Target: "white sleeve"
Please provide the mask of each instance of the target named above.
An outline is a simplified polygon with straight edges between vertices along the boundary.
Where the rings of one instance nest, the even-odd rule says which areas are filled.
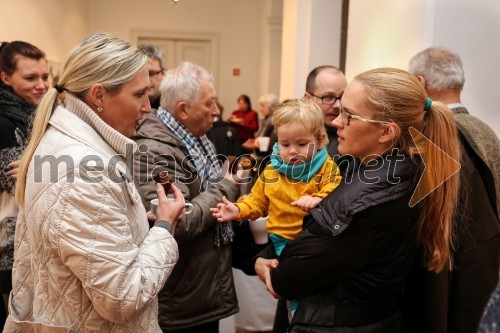
[[[178,258],[178,250],[176,242],[168,231],[162,228],[148,228],[145,211],[140,201],[132,202],[128,196],[125,184],[118,184],[107,178],[95,183],[85,181],[75,175],[74,181],[63,183],[60,194],[46,221],[50,221],[49,234],[49,241],[62,262],[79,280],[97,312],[106,319],[115,323],[125,323],[142,311],[156,297],[174,268]]]

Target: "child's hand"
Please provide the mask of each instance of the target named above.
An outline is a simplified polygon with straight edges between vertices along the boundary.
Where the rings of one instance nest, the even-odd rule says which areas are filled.
[[[217,204],[217,208],[209,208],[212,213],[213,217],[217,219],[218,222],[225,222],[236,219],[238,216],[240,212],[239,208],[234,204],[228,200],[224,195],[222,198],[222,203]]]
[[[307,212],[318,205],[322,198],[316,197],[306,196],[302,196],[297,200],[291,203],[292,206],[297,206],[303,210]]]

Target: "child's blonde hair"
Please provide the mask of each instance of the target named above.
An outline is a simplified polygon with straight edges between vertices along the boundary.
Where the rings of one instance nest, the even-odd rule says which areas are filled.
[[[281,126],[290,123],[300,123],[313,134],[315,138],[319,141],[320,147],[324,147],[328,143],[328,139],[325,128],[324,123],[323,115],[319,107],[312,101],[305,99],[293,99],[281,104],[280,104],[273,114],[272,122],[276,131]]]

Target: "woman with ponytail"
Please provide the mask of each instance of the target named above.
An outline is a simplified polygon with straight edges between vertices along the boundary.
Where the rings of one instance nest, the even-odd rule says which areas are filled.
[[[458,174],[460,153],[455,124],[451,113],[444,104],[430,100],[417,79],[406,71],[390,68],[380,68],[361,73],[348,85],[342,97],[340,115],[331,123],[338,129],[339,153],[352,155],[362,161],[351,177],[346,177],[341,185],[321,202],[304,221],[304,229],[295,240],[289,243],[277,259],[270,251],[263,251],[256,262],[256,272],[276,297],[298,300],[298,307],[291,321],[290,332],[405,332],[405,325],[401,305],[405,283],[417,246],[422,248],[427,269],[437,272],[452,266],[453,231],[452,222],[458,190]]]
[[[135,143],[130,139],[143,115],[151,111],[148,96],[149,80],[146,56],[124,41],[104,34],[95,34],[88,37],[70,52],[57,85],[49,90],[37,108],[30,139],[21,160],[15,196],[20,209],[16,228],[12,291],[9,303],[10,314],[3,332],[159,332],[157,296],[177,261],[178,255],[177,245],[171,234],[171,224],[183,216],[184,200],[179,190],[172,185],[175,201],[169,202],[161,185],[156,186],[159,202],[154,227],[149,228],[148,219],[126,162],[135,149]],[[57,106],[57,95],[64,92],[66,96],[66,107]]]

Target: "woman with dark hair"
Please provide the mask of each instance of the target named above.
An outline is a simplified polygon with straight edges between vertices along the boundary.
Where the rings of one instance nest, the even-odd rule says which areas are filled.
[[[0,179],[0,292],[7,308],[7,301],[11,288],[11,280],[14,246],[14,233],[18,209],[14,199],[14,188],[17,172],[18,161],[23,150],[30,132],[30,121],[36,107],[40,103],[48,88],[49,71],[45,55],[40,49],[33,45],[22,41],[0,43]]]
[[[345,90],[341,103],[340,114],[331,124],[338,129],[339,153],[352,155],[361,161],[352,180],[343,182],[311,211],[311,217],[305,220],[303,230],[295,239],[288,243],[277,259],[272,247],[256,260],[256,271],[273,295],[299,301],[288,332],[348,332],[352,333],[405,332],[405,325],[401,305],[405,283],[417,246],[421,246],[425,254],[423,263],[429,271],[439,272],[452,266],[453,215],[458,196],[459,177],[457,173],[460,151],[454,119],[446,105],[431,100],[415,76],[402,70],[390,68],[380,68],[358,74]]]
[[[252,110],[250,98],[246,95],[243,94],[238,97],[237,101],[239,106],[237,110],[233,111],[231,116],[228,120],[231,125],[236,129],[238,137],[239,137],[241,142],[245,142],[247,139],[254,138],[255,134],[259,127],[258,115],[256,111]],[[245,149],[245,153],[250,153],[254,150]]]

